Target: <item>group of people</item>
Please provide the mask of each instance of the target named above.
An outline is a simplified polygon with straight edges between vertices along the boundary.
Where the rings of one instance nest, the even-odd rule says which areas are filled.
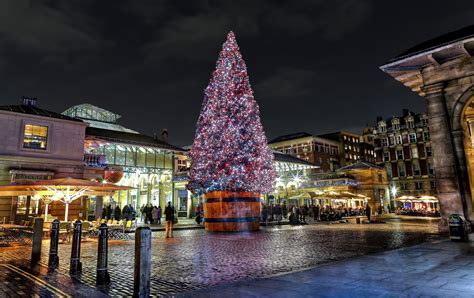
[[[154,206],[150,203],[146,204],[143,204],[140,209],[142,221],[146,224],[157,224],[161,225],[161,220],[163,212],[161,206]],[[175,214],[176,212],[174,208],[169,201],[164,211],[165,218],[165,222],[166,238],[173,238],[173,226],[176,220]]]
[[[135,220],[136,216],[136,212],[132,205],[132,204],[125,205],[122,209],[121,209],[117,203],[113,208],[111,204],[107,204],[109,205],[104,206],[102,210],[102,218],[109,220],[110,219],[116,220],[118,221],[122,219],[125,220]]]
[[[161,220],[163,211],[161,207],[162,206],[154,206],[150,203],[146,204],[143,204],[140,208],[141,217],[142,221],[146,224],[161,224]]]
[[[265,222],[271,221],[275,221],[279,222],[284,218],[286,219],[288,215],[288,210],[285,204],[281,205],[279,204],[275,205],[271,205],[269,206],[265,204],[263,204],[261,210],[262,221]]]
[[[291,205],[288,209],[285,204],[268,205],[264,204],[262,205],[261,216],[262,222],[275,221],[279,223],[282,219],[288,218],[291,224],[302,224],[306,223],[310,220],[315,221],[334,221],[341,220],[345,217],[354,216],[367,216],[370,222],[370,217],[371,211],[369,206],[356,208],[344,207],[338,207],[314,205],[301,205],[303,206],[295,205]]]
[[[402,208],[398,207],[397,209],[396,207],[395,213],[398,215],[420,216],[431,217],[440,217],[440,213],[436,208],[428,210],[427,208],[416,209],[412,208]]]

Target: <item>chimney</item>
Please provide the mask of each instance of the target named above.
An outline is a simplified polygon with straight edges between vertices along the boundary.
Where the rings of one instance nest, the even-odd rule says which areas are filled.
[[[376,119],[377,122],[379,122],[383,120],[384,119],[380,116],[377,116]]]
[[[161,135],[162,137],[162,141],[166,142],[167,144],[168,142],[168,131],[165,127],[162,131]]]
[[[403,112],[403,116],[405,117],[409,115],[410,113],[408,109],[404,109],[402,110]]]
[[[37,98],[35,98],[23,96],[22,99],[21,104],[27,106],[31,106],[36,107],[37,103]]]

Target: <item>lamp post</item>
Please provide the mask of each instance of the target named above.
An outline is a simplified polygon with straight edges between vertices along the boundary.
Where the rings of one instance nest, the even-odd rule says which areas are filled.
[[[395,185],[394,184],[391,188],[390,192],[391,192],[393,200],[393,209],[395,209],[395,202],[396,196],[398,192],[398,191]]]

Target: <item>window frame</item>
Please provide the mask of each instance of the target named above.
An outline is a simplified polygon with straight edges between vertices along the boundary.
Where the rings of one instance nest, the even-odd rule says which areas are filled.
[[[43,153],[50,153],[51,151],[52,144],[51,143],[51,137],[53,129],[53,124],[49,122],[37,121],[38,120],[28,119],[23,119],[21,122],[20,131],[20,135],[19,142],[18,146],[20,151],[30,152]],[[25,131],[26,125],[40,126],[45,127],[47,128],[46,145],[46,149],[40,149],[24,147]]]

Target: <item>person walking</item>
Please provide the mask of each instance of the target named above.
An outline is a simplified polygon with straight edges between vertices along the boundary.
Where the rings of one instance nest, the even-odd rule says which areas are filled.
[[[161,206],[158,206],[157,215],[158,215],[157,220],[158,224],[161,225],[162,210]]]
[[[261,215],[262,219],[263,220],[261,221],[265,223],[265,227],[267,225],[268,217],[268,209],[266,205],[264,204],[263,203]]]
[[[367,217],[370,224],[371,210],[371,209],[369,205],[367,204],[365,211]]]
[[[156,224],[158,222],[158,218],[159,214],[158,213],[159,211],[157,207],[155,205],[153,208],[152,215],[152,219],[154,224]]]
[[[152,224],[153,222],[152,216],[153,210],[153,205],[152,207],[151,203],[148,203],[146,207],[145,212],[146,213],[145,216],[146,220],[145,218],[146,223]]]
[[[146,223],[145,214],[146,205],[144,203],[140,208],[140,218],[142,222]]]
[[[171,202],[168,202],[168,206],[165,208],[165,212],[166,228],[166,238],[173,238],[173,231],[174,213],[175,213],[174,208],[175,207],[171,206]]]

